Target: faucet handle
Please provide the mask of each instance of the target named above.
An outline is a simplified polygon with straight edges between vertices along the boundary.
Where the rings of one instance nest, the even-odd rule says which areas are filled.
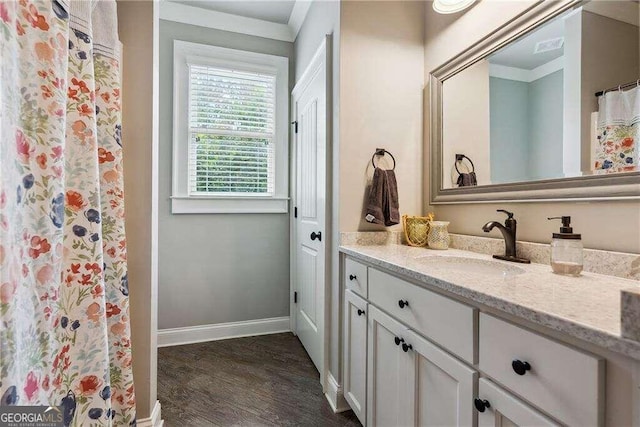
[[[501,212],[506,214],[508,215],[508,219],[513,219],[514,213],[508,211],[503,209],[498,209],[497,212]]]

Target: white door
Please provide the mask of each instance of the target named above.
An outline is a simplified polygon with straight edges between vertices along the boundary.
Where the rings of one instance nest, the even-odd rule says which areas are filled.
[[[293,233],[295,268],[293,288],[295,292],[294,330],[320,373],[322,382],[324,376],[324,346],[325,270],[328,227],[325,222],[326,214],[326,188],[327,100],[326,43],[324,42],[292,93],[295,130],[295,200]]]
[[[413,395],[408,398],[416,406],[410,412],[416,417],[412,424],[416,426],[461,426],[470,426],[474,424],[474,408],[473,404],[475,380],[477,376],[477,372],[451,356],[411,330],[406,339],[412,346],[412,350],[415,354],[414,380]]]
[[[482,378],[479,382],[479,391],[474,403],[478,414],[478,427],[526,427],[557,426],[559,425],[522,402],[504,390],[500,388],[487,379]]]
[[[411,411],[412,405],[409,401],[415,373],[413,372],[414,362],[414,353],[409,349],[406,341],[409,331],[406,327],[369,304],[368,323],[369,321],[368,350],[367,399],[367,426],[394,427],[413,426],[413,417]]]
[[[344,396],[361,423],[365,426],[366,410],[366,390],[367,314],[367,302],[349,290],[345,290],[345,307],[344,314],[345,318],[344,331]]]

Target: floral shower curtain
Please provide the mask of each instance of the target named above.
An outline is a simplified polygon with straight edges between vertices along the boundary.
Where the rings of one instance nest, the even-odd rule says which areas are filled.
[[[0,6],[0,405],[41,405],[62,406],[65,425],[135,425],[135,400],[133,387],[123,195],[120,95],[120,71],[115,0],[88,1],[2,0]]]
[[[606,93],[599,98],[599,106],[597,128],[597,140],[593,165],[595,172],[605,173],[631,171],[639,170],[640,142],[640,85],[626,91],[616,90]]]

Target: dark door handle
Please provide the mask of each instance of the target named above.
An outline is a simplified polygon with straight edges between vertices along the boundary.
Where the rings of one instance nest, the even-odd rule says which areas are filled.
[[[366,313],[364,312],[366,311],[359,309],[358,309],[357,312],[358,316],[360,316]]]
[[[531,370],[531,366],[528,362],[524,361],[517,360],[513,360],[512,363],[512,367],[515,373],[521,376],[525,375],[527,371]]]
[[[316,240],[321,241],[322,235],[322,233],[320,232],[312,232],[310,236],[311,240]]]
[[[399,299],[398,304],[401,309],[405,307],[406,305],[407,307],[409,306],[409,302],[406,300],[400,300]]]
[[[402,346],[402,348],[405,353],[413,349],[412,345],[410,344],[403,343]]]
[[[488,408],[492,407],[491,406],[489,401],[478,398],[474,399],[474,405],[477,411],[482,413],[483,412]]]
[[[356,275],[351,275],[350,273],[349,278],[349,280],[352,281],[356,279],[357,278]]]
[[[404,342],[404,339],[399,337],[395,337],[395,339],[394,340],[396,345],[399,345]]]

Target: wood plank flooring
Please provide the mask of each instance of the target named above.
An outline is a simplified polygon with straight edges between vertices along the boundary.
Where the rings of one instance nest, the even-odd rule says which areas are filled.
[[[162,416],[167,427],[195,426],[361,426],[352,411],[334,414],[322,393],[318,372],[297,338],[290,333],[285,333],[163,348],[158,349],[158,397],[162,406]]]

